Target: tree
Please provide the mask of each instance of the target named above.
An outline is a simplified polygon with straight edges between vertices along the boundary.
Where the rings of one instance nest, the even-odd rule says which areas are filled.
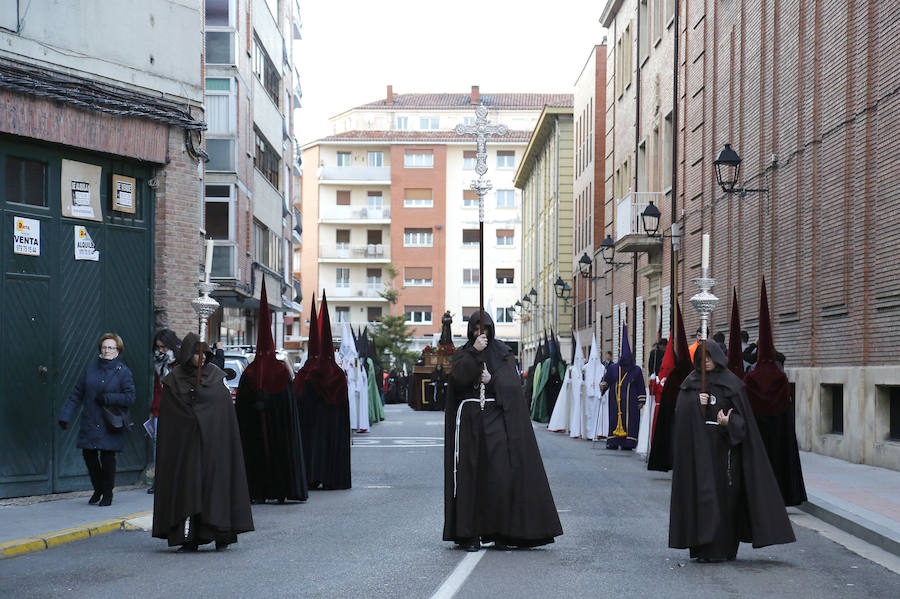
[[[394,287],[394,280],[398,274],[398,270],[390,263],[386,268],[389,278],[384,290],[378,293],[381,297],[388,301],[391,306],[387,314],[383,314],[374,325],[372,331],[372,337],[380,360],[385,367],[391,367],[402,368],[403,363],[407,365],[407,369],[411,372],[411,368],[417,357],[417,353],[409,351],[410,339],[412,331],[406,324],[406,314],[393,315],[393,308],[399,300],[399,290]]]

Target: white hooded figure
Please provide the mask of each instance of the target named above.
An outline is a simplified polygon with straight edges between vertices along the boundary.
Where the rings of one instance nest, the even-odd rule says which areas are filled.
[[[572,385],[572,368],[567,368],[560,388],[554,408],[547,426],[549,431],[554,432],[566,432],[569,428],[569,419],[570,411],[569,407],[570,401],[570,395],[569,391]]]
[[[586,434],[587,429],[586,420],[586,406],[584,388],[583,374],[585,363],[580,338],[576,335],[575,346],[575,353],[572,365],[566,372],[567,377],[571,374],[569,389],[569,436],[573,438],[579,438]]]
[[[600,391],[600,384],[605,373],[605,368],[601,361],[595,334],[592,341],[588,362],[585,368],[585,378],[587,425],[583,438],[587,440],[594,440],[605,436],[609,426],[608,405],[605,393]]]
[[[348,323],[342,322],[341,343],[336,356],[338,363],[347,375],[348,385],[349,415],[351,430],[356,430],[360,432],[368,431],[368,418],[367,395],[363,395],[365,402],[361,403],[359,379],[358,355]],[[366,388],[362,387],[363,393],[366,393]],[[363,409],[359,409],[362,404]]]

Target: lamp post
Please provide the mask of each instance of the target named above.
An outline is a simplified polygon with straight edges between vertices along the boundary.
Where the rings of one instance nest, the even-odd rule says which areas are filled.
[[[564,310],[567,311],[568,301],[571,297],[572,291],[572,287],[559,276],[554,284],[555,295],[559,299],[563,299],[564,303]]]
[[[715,172],[717,182],[723,191],[727,194],[731,194],[736,193],[741,195],[742,197],[749,193],[769,193],[767,188],[752,189],[746,188],[736,188],[738,183],[742,159],[736,151],[732,149],[730,144],[726,143],[714,161]]]

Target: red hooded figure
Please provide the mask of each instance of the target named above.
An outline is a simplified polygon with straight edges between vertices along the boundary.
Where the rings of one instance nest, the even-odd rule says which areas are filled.
[[[729,333],[729,340],[727,362],[728,369],[735,374],[738,378],[743,379],[744,375],[743,353],[740,336],[740,325],[739,306],[736,293],[736,289],[734,289]]]

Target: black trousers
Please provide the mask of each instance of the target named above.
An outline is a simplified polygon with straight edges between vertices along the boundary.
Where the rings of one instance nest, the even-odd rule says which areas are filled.
[[[115,482],[116,460],[116,452],[106,450],[82,449],[83,456],[94,490],[100,492],[105,496],[111,497]]]

